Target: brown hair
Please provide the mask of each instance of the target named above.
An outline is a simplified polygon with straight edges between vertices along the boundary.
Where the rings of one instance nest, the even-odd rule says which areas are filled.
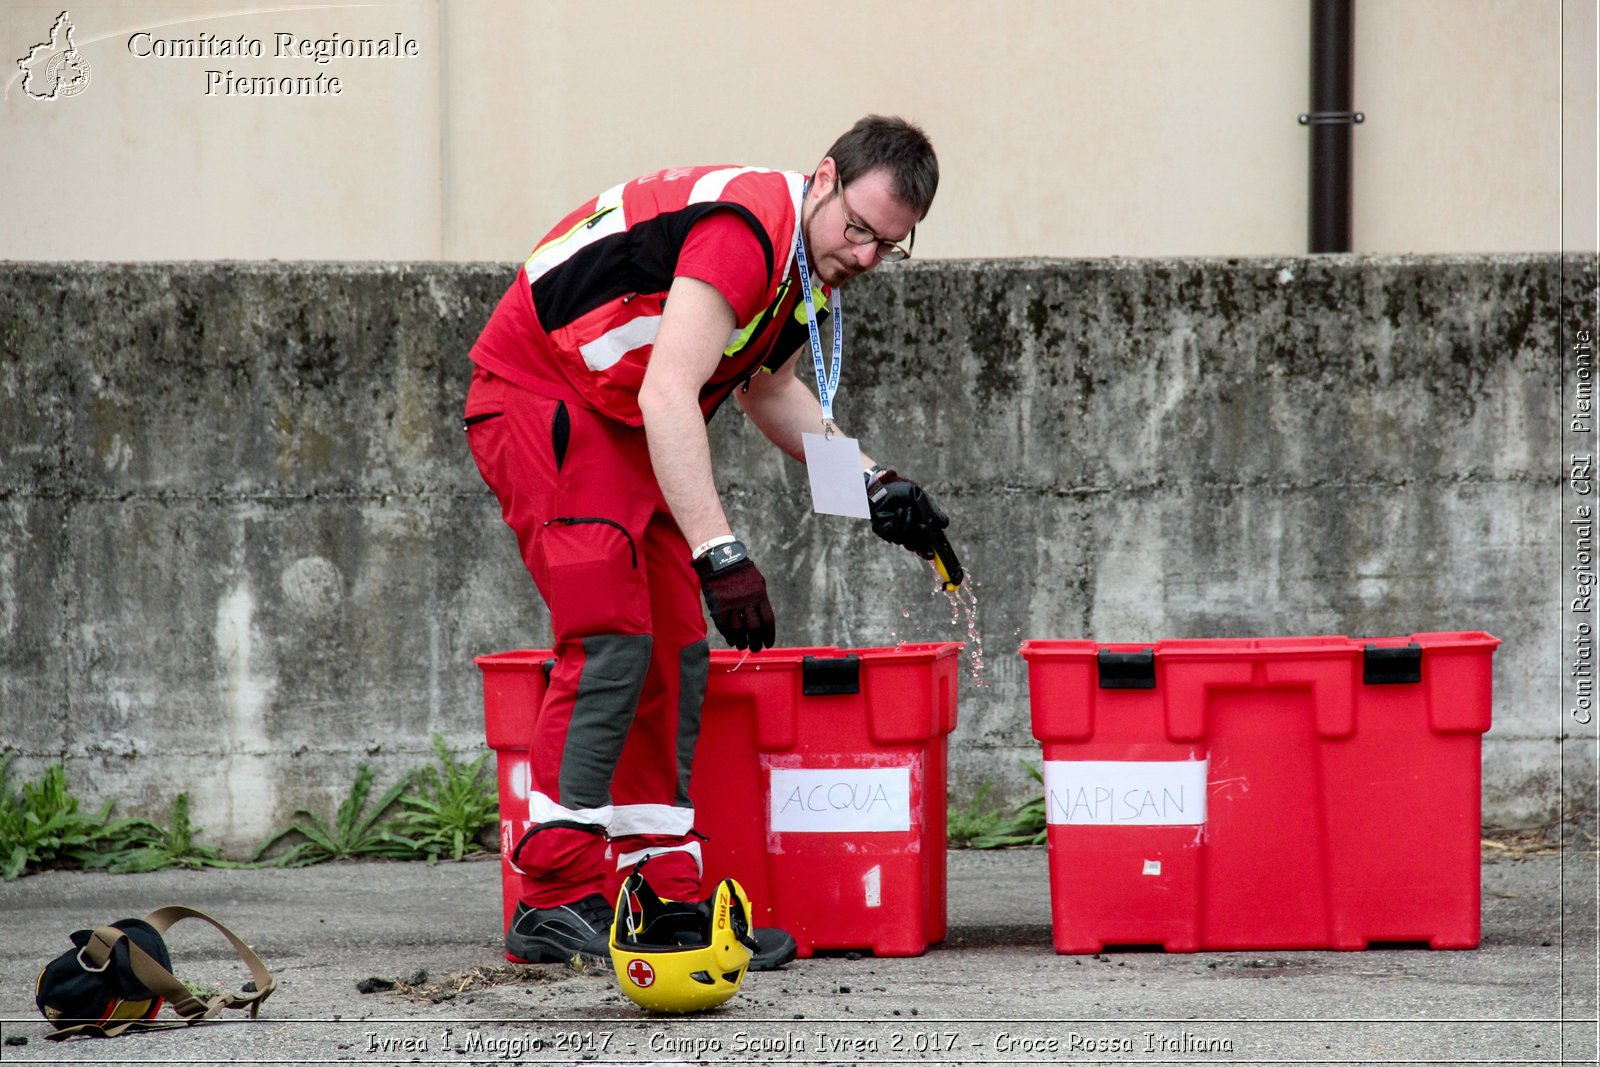
[[[895,198],[917,211],[919,218],[925,217],[936,192],[939,176],[938,163],[932,144],[922,129],[903,118],[868,115],[857,122],[833,144],[826,154],[834,160],[840,181],[846,184],[877,168],[885,168],[890,172]]]

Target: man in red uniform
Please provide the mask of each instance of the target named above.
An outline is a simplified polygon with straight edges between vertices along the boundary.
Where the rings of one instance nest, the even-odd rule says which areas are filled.
[[[508,955],[524,961],[606,956],[611,907],[603,893],[630,866],[648,856],[650,883],[666,899],[699,900],[702,862],[687,788],[710,661],[701,597],[720,633],[735,647],[756,652],[775,644],[775,621],[761,573],[732,531],[714,485],[706,422],[729,395],[782,451],[804,463],[802,433],[822,428],[820,399],[794,373],[817,344],[815,321],[838,308],[837,287],[885,260],[903,259],[938,185],[937,160],[923,131],[902,120],[869,115],[839,139],[811,175],[733,165],[659,171],[612,188],[569,214],[533,251],[477,341],[464,421],[474,460],[494,494],[550,614],[557,658],[531,740],[530,828],[512,853],[524,884],[506,943]],[[874,528],[885,539],[931,557],[929,537],[948,521],[920,488],[862,457]],[[780,966],[794,956],[794,942],[780,930],[759,931],[754,970]],[[803,299],[801,262],[810,267],[815,314]]]

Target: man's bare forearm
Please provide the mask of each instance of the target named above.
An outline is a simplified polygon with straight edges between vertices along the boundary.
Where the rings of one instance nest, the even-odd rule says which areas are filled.
[[[706,425],[695,398],[687,405],[663,397],[644,411],[647,441],[654,471],[664,497],[687,542],[693,547],[731,531],[714,482]]]
[[[798,462],[805,463],[802,433],[821,433],[824,427],[820,404],[815,395],[794,375],[792,359],[772,375],[758,374],[751,382],[751,388],[738,396],[741,406],[753,423],[783,452]],[[866,470],[875,464],[863,452],[861,469]]]
[[[734,322],[732,309],[714,287],[687,277],[674,280],[638,399],[654,473],[670,511],[691,548],[731,531],[714,482],[706,422],[699,406],[699,392],[715,368]]]

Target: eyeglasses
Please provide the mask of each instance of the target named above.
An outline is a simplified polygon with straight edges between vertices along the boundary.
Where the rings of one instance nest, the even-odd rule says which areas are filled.
[[[878,258],[886,262],[896,262],[905,260],[911,256],[910,248],[914,248],[915,227],[911,230],[908,240],[909,248],[881,237],[867,227],[851,220],[853,214],[844,198],[844,183],[839,181],[839,195],[845,214],[844,235],[847,241],[858,246],[876,243]]]

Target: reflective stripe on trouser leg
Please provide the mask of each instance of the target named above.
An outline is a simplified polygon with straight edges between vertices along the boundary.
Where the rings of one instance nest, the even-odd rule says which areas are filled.
[[[689,841],[680,845],[664,847],[647,847],[632,851],[619,853],[617,857],[618,868],[625,870],[645,858],[673,853],[685,853],[693,859],[698,869],[703,872],[703,862],[700,841]]]
[[[682,901],[696,901],[700,900],[703,865],[699,841],[655,835],[635,835],[613,838],[613,847],[617,857],[615,876],[619,883],[638,861],[649,858],[642,872],[646,880],[659,895],[667,899]]]
[[[665,804],[616,804],[613,813],[611,835],[613,851],[618,860],[607,873],[607,895],[613,895],[634,863],[647,856],[656,857],[647,865],[645,876],[657,893],[669,899],[689,901],[699,899],[703,865],[699,841],[693,838],[693,812],[690,808]]]

